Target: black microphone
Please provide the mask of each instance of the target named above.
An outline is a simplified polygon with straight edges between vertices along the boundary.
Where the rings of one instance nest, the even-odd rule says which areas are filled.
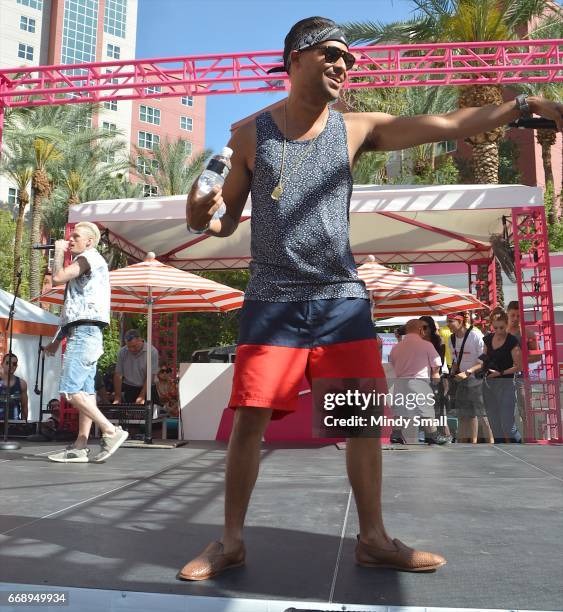
[[[45,244],[47,245],[41,244],[33,244],[31,248],[34,250],[53,250],[55,247],[54,243],[50,243],[52,244]]]
[[[557,126],[555,121],[539,117],[536,118],[530,117],[528,118],[520,118],[513,122],[509,123],[509,127],[521,128],[536,129],[546,129],[557,130]]]

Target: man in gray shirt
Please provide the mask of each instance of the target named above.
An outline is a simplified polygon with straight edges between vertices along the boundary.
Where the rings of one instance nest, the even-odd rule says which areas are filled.
[[[114,376],[114,389],[115,393],[114,404],[122,403],[120,402],[142,404],[146,401],[147,381],[147,356],[148,344],[142,339],[138,330],[127,330],[125,337],[125,346],[120,349],[117,356],[117,361]],[[152,345],[151,355],[152,400],[158,404],[158,397],[156,393],[156,377],[158,370],[158,350]]]

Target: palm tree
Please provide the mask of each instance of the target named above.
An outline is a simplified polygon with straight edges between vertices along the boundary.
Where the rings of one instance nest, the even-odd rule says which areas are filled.
[[[0,164],[0,173],[5,175],[17,189],[17,199],[18,207],[15,232],[14,245],[13,272],[13,287],[15,287],[18,276],[21,272],[22,262],[21,251],[24,228],[25,214],[30,198],[28,189],[32,178],[32,170],[31,161],[24,150],[17,146],[6,148],[4,155]]]
[[[143,194],[142,184],[130,182],[128,178],[121,174],[119,174],[111,177],[106,183],[102,192],[102,199],[134,199],[141,198]],[[93,197],[86,197],[85,202],[96,198]]]
[[[34,167],[32,175],[33,200],[31,222],[30,241],[32,245],[41,241],[41,230],[42,208],[43,203],[49,196],[51,192],[51,183],[48,171],[51,164],[61,158],[55,143],[42,139],[37,139],[33,141],[34,161]],[[30,296],[34,298],[40,295],[41,287],[41,259],[39,251],[32,249],[30,256],[30,273],[29,277],[30,289]]]
[[[27,109],[19,115],[6,135],[7,143],[12,142],[31,152],[33,173],[31,181],[32,187],[32,210],[30,240],[31,244],[41,241],[42,206],[52,192],[51,172],[56,162],[60,161],[62,156],[60,148],[64,138],[83,130],[90,122],[93,109],[91,105],[76,104],[60,106],[44,106]],[[41,253],[32,249],[30,256],[30,297],[37,297],[41,289]]]
[[[192,157],[186,146],[186,140],[179,138],[174,141],[166,139],[153,151],[153,157],[146,156],[142,149],[135,148],[138,157],[134,165],[136,174],[146,181],[146,176],[151,176],[158,189],[159,195],[181,195],[189,192],[194,181],[204,169],[205,162],[211,154],[211,150],[205,150]]]
[[[42,210],[42,225],[44,233],[53,237],[62,237],[67,220],[69,208],[85,201],[101,199],[106,199],[107,186],[116,174],[123,171],[129,167],[125,142],[120,140],[117,134],[96,128],[90,128],[66,137],[60,143],[61,158],[52,167],[53,180],[55,188]],[[115,158],[116,161],[107,161]]]
[[[382,24],[375,22],[351,23],[344,26],[350,41],[374,44],[384,42],[414,43],[418,42],[483,41],[507,40],[520,38],[519,29],[527,25],[533,17],[541,15],[546,9],[545,0],[413,0],[416,10],[415,16],[410,20],[388,24]],[[477,183],[498,183],[498,143],[504,132],[503,127],[467,139],[473,150],[473,160],[474,178]],[[495,85],[478,85],[459,88],[459,108],[503,103],[502,87]]]

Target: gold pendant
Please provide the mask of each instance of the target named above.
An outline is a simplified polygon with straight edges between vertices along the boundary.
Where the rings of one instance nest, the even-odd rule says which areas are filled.
[[[283,192],[283,187],[281,183],[279,183],[274,189],[271,194],[272,199],[276,201],[278,201],[280,198]]]

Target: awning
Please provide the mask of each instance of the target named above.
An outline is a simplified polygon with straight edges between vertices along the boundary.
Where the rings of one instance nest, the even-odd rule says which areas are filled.
[[[355,186],[350,209],[350,234],[352,249],[357,262],[362,263],[370,253],[381,263],[471,262],[488,258],[490,252],[489,239],[491,234],[503,232],[503,223],[510,223],[512,208],[543,207],[543,197],[541,188],[513,185],[456,185],[452,186],[395,186],[391,187]],[[133,199],[88,202],[70,208],[69,222],[92,221],[105,230],[108,238],[136,260],[143,260],[147,252],[154,251],[160,261],[186,270],[246,268],[250,259],[250,229],[251,201],[246,203],[238,230],[227,239],[187,233],[185,221],[185,195],[159,198]]]

